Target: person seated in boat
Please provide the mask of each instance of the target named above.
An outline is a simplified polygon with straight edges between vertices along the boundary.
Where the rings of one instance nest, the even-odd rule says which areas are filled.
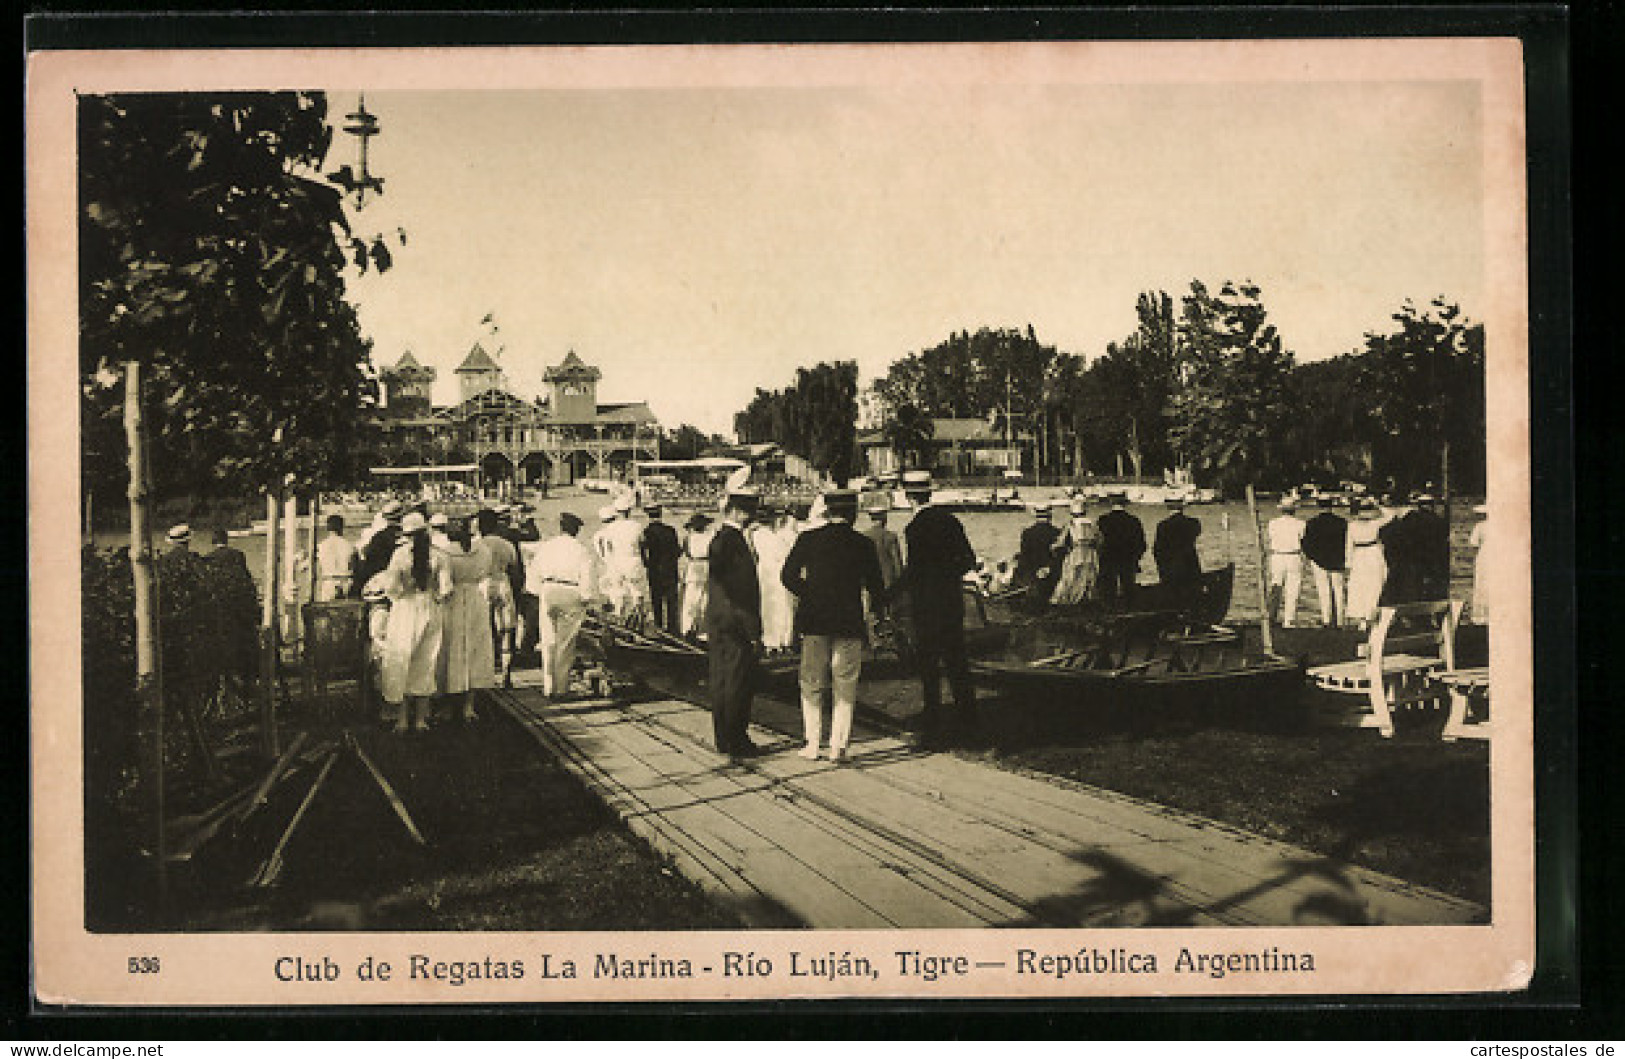
[[[1015,559],[1014,584],[1028,588],[1030,599],[1035,602],[1046,602],[1050,599],[1059,576],[1054,554],[1055,544],[1062,534],[1052,523],[1051,505],[1047,502],[1037,502],[1030,507],[1034,521],[1023,530]]]
[[[1200,521],[1185,514],[1185,502],[1183,496],[1173,496],[1168,502],[1170,512],[1156,527],[1152,549],[1160,583],[1165,587],[1171,597],[1183,604],[1192,600],[1201,580],[1201,564],[1196,545],[1203,529]]]
[[[1125,607],[1130,604],[1146,542],[1143,526],[1139,519],[1127,510],[1127,494],[1123,490],[1110,493],[1111,509],[1097,521],[1100,533],[1099,556],[1099,596],[1109,606]]]

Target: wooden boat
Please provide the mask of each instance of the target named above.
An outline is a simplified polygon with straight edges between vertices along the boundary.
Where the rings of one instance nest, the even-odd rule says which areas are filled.
[[[582,627],[611,669],[630,675],[645,684],[665,691],[690,692],[702,687],[708,676],[708,660],[704,645],[650,626],[634,627],[613,620],[589,617]],[[906,619],[883,622],[870,656],[863,663],[864,679],[889,679],[914,676],[914,659]],[[979,598],[967,594],[966,651],[973,657],[992,654],[1002,648],[1010,635],[1007,628],[989,623]],[[799,675],[799,653],[798,649],[765,654],[758,662],[759,677],[765,690],[794,691]]]
[[[1137,730],[1170,726],[1288,727],[1295,717],[1304,681],[1304,665],[1276,655],[1247,652],[1240,631],[1223,626],[1190,622],[1173,612],[1150,612],[1112,616],[1091,633],[1072,638],[1040,625],[1030,626],[1003,657],[972,660],[971,671],[979,685],[1061,721],[1119,730]]]

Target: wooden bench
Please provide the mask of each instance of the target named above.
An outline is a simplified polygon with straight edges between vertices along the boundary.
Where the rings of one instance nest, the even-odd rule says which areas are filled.
[[[1451,693],[1436,677],[1455,670],[1455,639],[1463,604],[1459,600],[1402,604],[1381,608],[1363,650],[1364,658],[1313,667],[1306,674],[1319,690],[1365,698],[1366,709],[1355,712],[1353,726],[1377,728],[1384,738],[1394,735],[1393,713],[1397,709],[1440,706]]]
[[[1450,710],[1443,733],[1443,739],[1449,743],[1461,738],[1490,739],[1490,719],[1488,713],[1490,680],[1488,667],[1435,671],[1431,678],[1446,689],[1450,698]],[[1485,710],[1483,716],[1476,720],[1468,721],[1469,707],[1475,703],[1481,704]]]

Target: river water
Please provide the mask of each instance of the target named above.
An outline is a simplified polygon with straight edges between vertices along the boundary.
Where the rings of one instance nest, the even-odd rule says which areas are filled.
[[[1230,620],[1254,620],[1260,612],[1258,582],[1259,555],[1246,504],[1242,501],[1188,506],[1185,512],[1203,524],[1197,548],[1205,570],[1235,562],[1236,573]],[[959,514],[977,554],[992,561],[1009,558],[1015,554],[1022,530],[1032,521],[1024,512],[975,512]],[[1452,598],[1470,600],[1474,557],[1467,538],[1477,518],[1468,502],[1452,504]],[[571,511],[584,519],[589,534],[599,522],[599,511],[606,499],[602,494],[575,493],[537,502],[538,523],[546,534],[554,530],[559,513]],[[244,551],[257,581],[263,577],[265,549],[263,533],[233,535],[231,544]],[[1128,509],[1142,520],[1149,541],[1157,523],[1168,514],[1160,505],[1130,505]],[[1313,580],[1306,571],[1300,605],[1300,620],[1319,618]],[[97,547],[123,547],[128,536],[121,531],[100,531],[96,535]],[[1143,563],[1140,580],[1155,581],[1155,568],[1148,553]],[[365,520],[358,514],[345,533],[353,540],[359,536]],[[207,552],[206,533],[194,526],[194,548]],[[890,526],[900,532],[908,517],[905,512],[892,512]],[[667,520],[680,525],[686,514],[668,511]],[[1274,516],[1274,507],[1260,507],[1261,521]],[[1103,503],[1091,506],[1091,518],[1107,509]],[[1057,527],[1064,526],[1064,511],[1056,511]],[[306,529],[301,541],[309,540]]]

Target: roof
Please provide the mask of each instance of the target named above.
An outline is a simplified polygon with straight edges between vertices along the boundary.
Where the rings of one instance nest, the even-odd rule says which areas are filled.
[[[588,377],[595,380],[601,378],[601,373],[598,368],[588,365],[571,349],[564,360],[559,364],[547,369],[544,374],[544,381],[552,381],[559,378],[580,377]]]
[[[416,359],[410,349],[407,349],[395,365],[395,370],[415,369],[422,367]]]
[[[463,362],[455,369],[455,373],[470,373],[500,371],[500,366],[486,352],[481,344],[476,342]]]
[[[1005,442],[1004,432],[982,418],[933,417],[931,421],[934,429],[930,442],[946,444],[983,443],[1001,445]],[[888,444],[884,432],[876,430],[860,435],[857,440],[858,444],[875,446]],[[1012,432],[1011,442],[1030,437],[1029,431],[1017,430]]]

